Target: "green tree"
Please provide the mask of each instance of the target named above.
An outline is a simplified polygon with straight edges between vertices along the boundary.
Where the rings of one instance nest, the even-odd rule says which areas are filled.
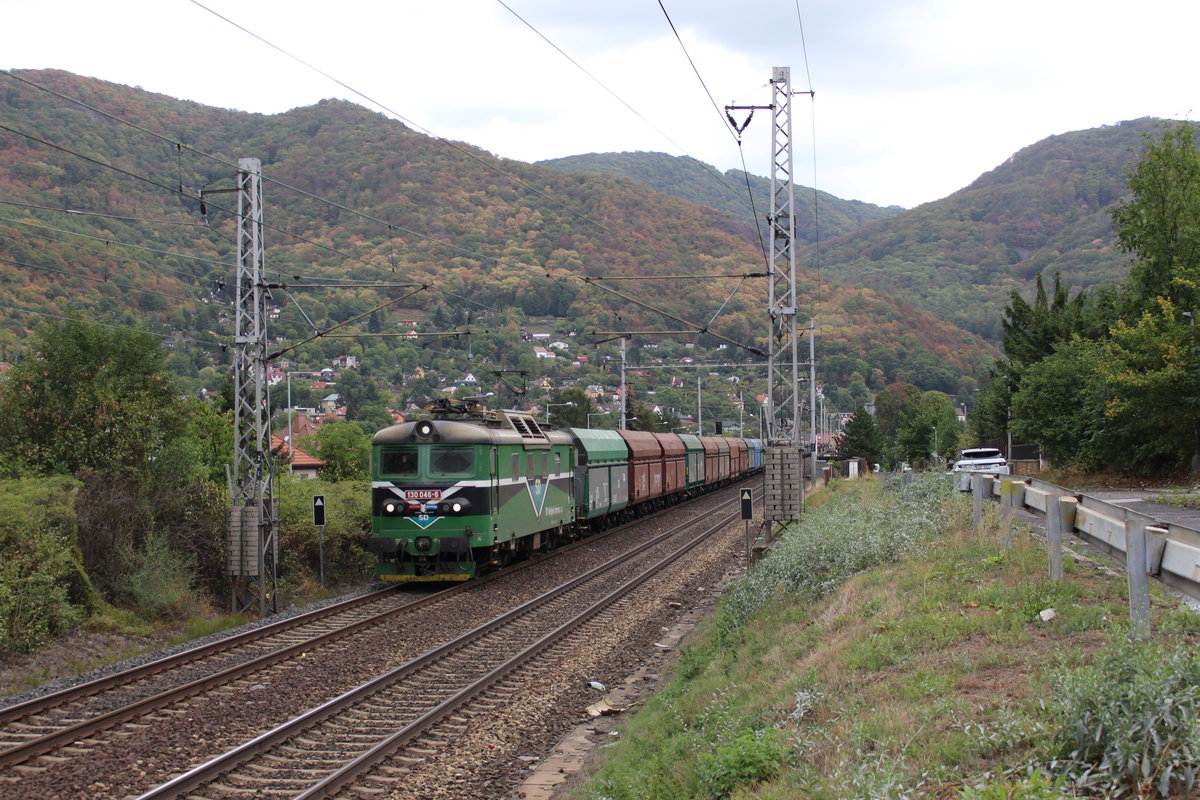
[[[1200,448],[1200,392],[1197,385],[1200,363],[1194,326],[1183,323],[1169,299],[1158,298],[1156,310],[1147,310],[1134,325],[1118,322],[1101,362],[1106,394],[1104,443],[1108,460],[1126,472],[1166,474],[1188,466]]]
[[[46,324],[40,329],[30,344],[30,356],[9,371],[0,401],[0,469],[9,476],[75,474],[85,469],[118,470],[147,474],[164,451],[173,446],[187,424],[181,412],[177,392],[166,365],[166,355],[151,334],[90,323],[77,319]]]
[[[581,389],[576,387],[570,387],[553,393],[548,402],[550,420],[553,425],[560,427],[574,427],[583,428],[587,427],[587,415],[593,411],[592,399]]]
[[[1105,408],[1105,387],[1101,370],[1104,348],[1102,344],[1077,337],[1057,344],[1052,354],[1027,368],[1013,399],[1013,434],[1022,441],[1038,443],[1045,455],[1055,467],[1075,466],[1088,470],[1101,465],[1101,440],[1104,434]]]
[[[900,415],[903,407],[908,401],[921,394],[915,385],[904,383],[893,383],[880,392],[875,397],[875,419],[885,440],[894,439],[899,426]]]
[[[110,601],[125,602],[154,616],[186,613],[197,571],[221,573],[220,558],[213,558],[213,532],[222,524],[224,500],[212,480],[222,474],[232,441],[227,421],[210,405],[194,399],[181,400],[167,371],[166,354],[149,334],[76,320],[46,324],[31,341],[31,356],[11,371],[0,396],[0,462],[10,475],[73,474],[83,482],[76,511],[83,564],[93,584]]]
[[[1107,338],[1109,328],[1118,319],[1119,294],[1112,290],[1101,290],[1091,293],[1079,292],[1072,298],[1056,272],[1052,289],[1048,294],[1040,274],[1036,279],[1034,300],[1030,304],[1014,290],[1005,309],[1002,321],[1002,344],[1006,358],[995,363],[987,384],[978,396],[971,417],[971,430],[975,439],[1002,437],[1016,424],[1012,412],[1013,396],[1028,369],[1053,353],[1057,345],[1075,336],[1093,340]]]
[[[642,401],[635,401],[627,410],[626,427],[631,430],[654,432],[664,432],[664,426],[662,421],[652,408]]]
[[[1118,246],[1137,257],[1127,280],[1141,309],[1151,308],[1156,297],[1168,298],[1179,310],[1197,310],[1197,281],[1200,276],[1200,150],[1197,146],[1195,126],[1189,122],[1181,122],[1165,130],[1159,139],[1149,141],[1141,158],[1132,168],[1128,182],[1132,197],[1112,211]]]
[[[372,381],[356,370],[348,369],[342,371],[334,387],[346,408],[346,419],[351,421],[364,418],[366,412],[370,409],[377,409],[384,406],[384,397],[378,386]]]
[[[860,404],[847,422],[838,440],[836,457],[840,459],[863,458],[872,464],[882,462],[884,450],[884,441],[873,417]]]
[[[371,445],[370,437],[357,425],[350,422],[337,422],[324,425],[316,433],[301,440],[301,448],[309,451],[326,463],[321,472],[322,479],[330,481],[361,480],[368,477]]]
[[[950,398],[940,391],[928,391],[906,403],[901,410],[896,439],[896,451],[901,459],[911,461],[928,460],[935,451],[940,458],[956,449],[960,427]]]

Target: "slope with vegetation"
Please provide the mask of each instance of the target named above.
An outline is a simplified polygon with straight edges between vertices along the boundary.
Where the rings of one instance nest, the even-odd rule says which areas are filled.
[[[1127,194],[1126,173],[1147,135],[1153,134],[1161,121],[1142,119],[1116,125],[1054,136],[1022,149],[1003,164],[954,194],[868,226],[821,247],[820,256],[827,278],[840,283],[882,289],[939,317],[995,341],[999,338],[999,315],[1011,291],[1025,289],[1037,274],[1060,272],[1067,287],[1082,288],[1121,280],[1129,259],[1116,245],[1110,219],[1112,206]],[[803,253],[808,262],[817,256],[811,248]]]
[[[536,360],[518,336],[530,318],[561,319],[574,332],[680,330],[681,320],[707,332],[689,337],[715,347],[718,339],[766,350],[765,282],[738,276],[762,272],[762,251],[731,216],[624,180],[496,159],[481,150],[428,137],[351,103],[331,101],[270,116],[215,109],[57,71],[4,73],[0,102],[8,130],[0,132],[0,185],[5,191],[0,223],[0,360],[16,360],[38,313],[61,314],[73,307],[126,323],[146,320],[172,338],[174,369],[194,388],[213,381],[204,368],[221,363],[230,331],[234,226],[230,195],[211,192],[231,188],[238,156],[259,157],[263,163],[268,268],[279,315],[270,325],[283,347],[362,314],[362,322],[338,333],[399,333],[400,312],[378,307],[391,300],[425,323],[422,333],[472,332],[431,341],[317,339],[288,355],[304,367],[361,347],[365,374],[382,386],[447,352],[457,375],[487,365],[544,375],[557,365]],[[978,376],[994,352],[988,344],[898,300],[889,292],[872,293],[846,286],[820,291],[816,274],[801,276],[825,323],[821,369],[832,382],[912,380],[951,392],[963,376]],[[87,102],[90,111],[38,87]]]
[[[1200,632],[1196,615],[1160,593],[1154,602],[1154,641],[1129,645],[1124,579],[1089,562],[1068,560],[1063,581],[1047,579],[1045,547],[1026,535],[1004,548],[994,505],[978,531],[970,525],[970,500],[954,495],[945,477],[928,476],[908,486],[870,481],[840,485],[777,543],[768,557],[726,590],[713,620],[686,646],[667,686],[622,728],[619,742],[600,751],[598,772],[571,794],[580,800],[703,798],[940,798],[1192,797],[1200,761],[1200,663],[1192,647],[1175,646]],[[1038,614],[1049,607],[1058,613],[1048,622]]]
[[[369,511],[365,457],[368,433],[391,421],[387,409],[426,402],[469,372],[519,368],[565,392],[564,382],[615,387],[614,344],[588,351],[587,330],[679,329],[680,323],[634,301],[647,302],[708,329],[686,344],[648,336],[635,339],[630,361],[648,368],[656,357],[701,354],[733,362],[745,384],[705,374],[706,418],[735,419],[739,391],[752,403],[762,365],[718,349],[719,338],[765,347],[762,285],[737,277],[631,284],[608,279],[679,274],[736,276],[760,269],[757,253],[725,215],[612,178],[592,177],[495,159],[476,149],[432,139],[349,103],[331,101],[269,117],[216,109],[57,71],[0,73],[0,360],[13,365],[0,378],[0,471],[17,499],[42,498],[12,517],[3,552],[15,573],[30,575],[0,592],[1,652],[30,650],[78,625],[120,626],[131,618],[166,625],[224,603],[229,590],[221,556],[231,435],[228,347],[233,334],[234,178],[239,156],[263,161],[272,341],[279,369],[309,372],[351,352],[362,362],[328,386],[344,401],[348,418],[297,444],[326,462],[326,482],[298,485],[280,480],[282,594],[310,586],[317,571],[318,535],[306,519],[306,492],[327,496],[326,573],[332,581],[361,579],[369,573],[363,551]],[[828,294],[822,336],[830,371],[853,399],[897,376],[948,388],[982,369],[994,353],[988,345],[882,295],[842,288]],[[521,333],[534,318],[595,357],[590,366],[538,361]],[[633,386],[642,399],[670,391],[668,374],[646,372]],[[340,333],[384,333],[392,338],[361,340],[312,335],[353,319]],[[315,404],[315,390],[296,385],[294,403]],[[648,412],[636,418],[647,428],[665,423]],[[272,391],[273,410],[284,402],[283,386]],[[432,338],[402,338],[413,325]],[[602,279],[615,286],[616,295],[594,287]],[[29,531],[27,550],[14,531]]]
[[[764,218],[771,202],[770,183],[768,179],[738,170],[729,170],[722,174],[714,167],[687,156],[675,156],[652,152],[594,153],[541,161],[537,164],[561,170],[619,176],[647,185],[656,191],[719,210],[744,224],[746,237],[756,245],[769,234],[764,230]],[[848,234],[869,222],[894,216],[902,211],[898,206],[884,207],[855,200],[846,200],[809,187],[795,186],[797,242],[812,243]]]

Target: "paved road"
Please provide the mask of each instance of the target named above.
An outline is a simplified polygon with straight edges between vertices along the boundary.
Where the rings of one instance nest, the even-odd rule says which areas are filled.
[[[1156,490],[1134,489],[1123,490],[1117,489],[1105,489],[1103,490],[1082,490],[1080,493],[1108,503],[1129,509],[1156,519],[1200,530],[1200,510],[1162,502],[1155,502],[1155,498],[1179,495],[1175,492],[1165,492]],[[1191,495],[1199,500],[1200,495]]]

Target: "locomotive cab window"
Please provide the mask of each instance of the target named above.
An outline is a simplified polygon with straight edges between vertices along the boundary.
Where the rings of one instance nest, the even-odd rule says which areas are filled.
[[[406,447],[404,448],[387,448],[382,451],[380,457],[380,469],[383,474],[415,477],[418,473],[418,458],[419,452],[417,448]]]
[[[447,477],[462,476],[473,476],[475,469],[475,452],[472,448],[464,447],[436,447],[430,449],[429,458],[429,476]]]

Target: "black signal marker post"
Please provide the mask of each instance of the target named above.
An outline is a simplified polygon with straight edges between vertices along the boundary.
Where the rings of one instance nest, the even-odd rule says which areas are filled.
[[[753,490],[749,488],[740,489],[741,517],[745,522],[745,531],[747,562],[748,569],[752,559],[752,542],[750,530],[750,521],[753,517],[752,504],[753,506]]]
[[[313,498],[313,524],[318,528],[319,534],[319,558],[320,584],[323,589],[325,587],[324,574],[324,554],[323,550],[324,536],[324,529],[326,522],[326,504],[324,495],[315,495]]]

